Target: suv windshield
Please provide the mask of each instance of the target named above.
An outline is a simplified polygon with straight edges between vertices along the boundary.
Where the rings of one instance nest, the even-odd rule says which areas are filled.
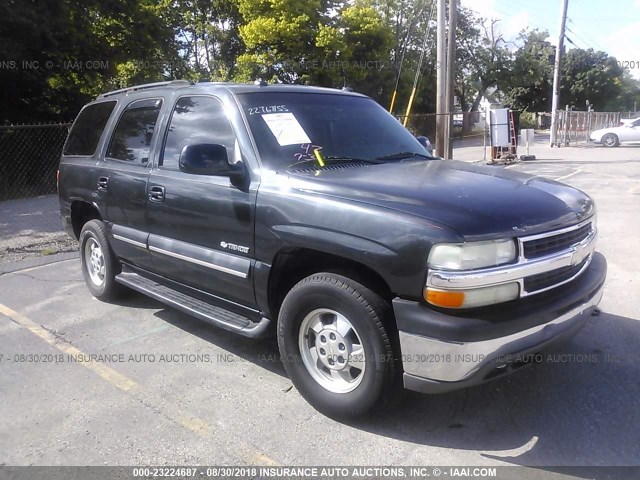
[[[312,161],[316,158],[314,151],[318,150],[323,158],[356,159],[371,160],[386,156],[393,156],[401,152],[408,158],[414,153],[426,157],[426,150],[402,125],[372,99],[363,97],[335,94],[264,92],[238,94],[265,167],[275,170],[283,170],[297,162]]]

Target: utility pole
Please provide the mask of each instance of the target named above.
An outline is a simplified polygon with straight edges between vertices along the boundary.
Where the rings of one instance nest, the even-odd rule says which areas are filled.
[[[453,148],[452,147],[451,135],[453,119],[455,86],[456,33],[457,19],[457,0],[449,0],[449,13],[448,30],[447,53],[447,72],[446,95],[446,112],[451,114],[445,117],[445,139],[444,158],[448,159],[452,159]]]
[[[446,11],[445,0],[437,0],[437,88],[436,111],[436,137],[435,152],[436,156],[444,156],[445,138],[445,121],[446,99],[446,44],[445,33]]]
[[[550,145],[552,147],[557,144],[557,134],[556,130],[557,124],[557,112],[559,100],[560,82],[561,59],[564,42],[566,20],[568,5],[568,0],[563,0],[563,4],[558,43],[556,50],[554,70],[553,88],[552,95],[552,111]]]

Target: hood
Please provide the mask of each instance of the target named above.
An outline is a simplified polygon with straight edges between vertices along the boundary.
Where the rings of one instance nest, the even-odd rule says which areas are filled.
[[[432,160],[364,166],[355,168],[334,168],[318,171],[314,174],[300,173],[290,173],[292,187],[319,194],[370,204],[419,216],[449,226],[468,239],[492,238],[537,233],[576,224],[594,212],[593,202],[588,195],[572,187],[553,181],[496,167],[476,165],[458,161]]]

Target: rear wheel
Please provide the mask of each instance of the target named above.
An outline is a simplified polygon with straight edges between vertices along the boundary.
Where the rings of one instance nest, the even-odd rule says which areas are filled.
[[[125,288],[115,282],[115,276],[120,272],[121,268],[107,240],[106,229],[102,221],[98,220],[90,220],[83,227],[79,238],[82,273],[88,288],[95,297],[102,300],[110,300],[116,298]]]
[[[278,322],[278,341],[283,362],[290,378],[303,397],[317,410],[331,417],[354,417],[365,413],[386,400],[393,390],[394,366],[391,345],[384,323],[391,313],[388,304],[370,289],[346,277],[330,273],[318,273],[306,278],[293,287],[283,301]]]
[[[618,136],[612,133],[607,133],[609,134],[605,134],[602,138],[602,144],[606,147],[615,147],[619,146],[619,140]]]

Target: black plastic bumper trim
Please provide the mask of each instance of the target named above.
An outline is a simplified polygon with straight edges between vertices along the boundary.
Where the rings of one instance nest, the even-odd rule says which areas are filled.
[[[603,255],[595,251],[591,264],[578,278],[567,284],[539,295],[516,301],[472,311],[437,311],[419,302],[397,298],[392,301],[398,330],[413,334],[451,342],[468,342],[479,341],[502,337],[540,325],[547,323],[591,299],[600,289],[606,278],[607,264]]]

